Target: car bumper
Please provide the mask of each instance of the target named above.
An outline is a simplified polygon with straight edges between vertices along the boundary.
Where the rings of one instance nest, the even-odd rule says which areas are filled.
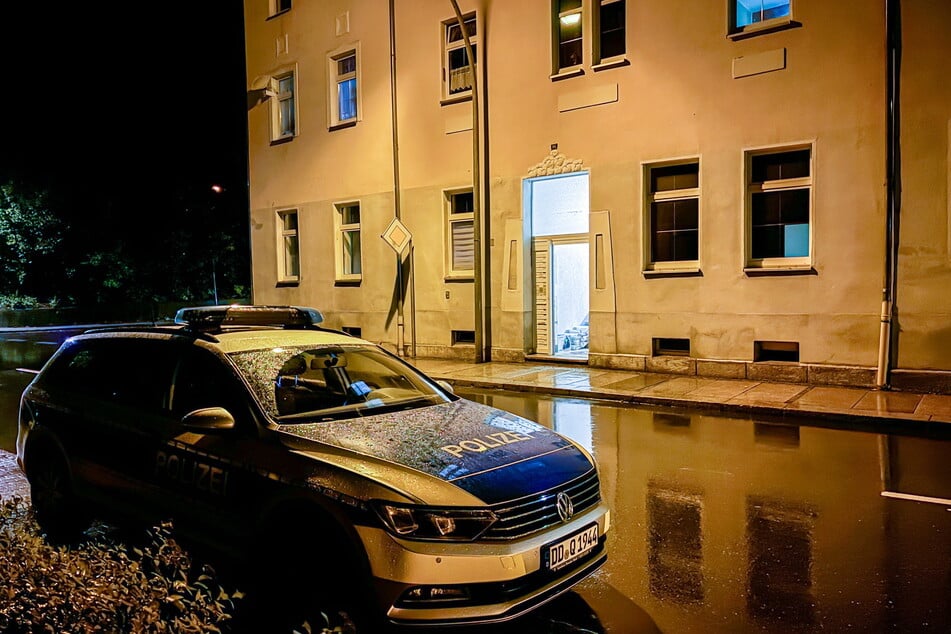
[[[379,599],[389,621],[402,624],[437,625],[498,622],[512,619],[554,598],[597,570],[606,560],[605,541],[610,528],[610,511],[602,504],[562,524],[526,538],[505,542],[452,543],[400,540],[377,528],[363,527],[358,530],[370,561]],[[546,545],[575,534],[595,522],[598,526],[599,543],[582,558],[555,572],[545,570],[542,553]],[[446,590],[462,595],[443,598],[410,599],[410,591],[418,588]]]

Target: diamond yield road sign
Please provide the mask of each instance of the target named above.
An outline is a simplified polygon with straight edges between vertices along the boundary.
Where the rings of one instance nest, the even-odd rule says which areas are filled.
[[[401,222],[398,218],[394,218],[388,226],[381,236],[398,254],[402,253],[411,241],[412,235],[408,229]]]

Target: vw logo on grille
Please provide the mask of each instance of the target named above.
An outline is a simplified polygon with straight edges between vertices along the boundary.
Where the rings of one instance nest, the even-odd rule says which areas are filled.
[[[570,497],[566,493],[562,492],[557,494],[556,503],[557,512],[560,518],[563,522],[567,522],[572,516],[574,512],[573,505]]]

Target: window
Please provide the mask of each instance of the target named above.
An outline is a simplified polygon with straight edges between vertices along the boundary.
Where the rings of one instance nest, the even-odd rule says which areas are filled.
[[[474,269],[474,198],[472,189],[449,191],[445,193],[445,202],[447,214],[447,277],[472,278]]]
[[[649,211],[645,216],[649,223],[647,234],[649,242],[647,269],[659,270],[697,268],[699,258],[699,161],[652,165],[646,168],[645,174],[649,189],[648,199]]]
[[[747,195],[748,241],[748,267],[810,266],[812,174],[811,147],[801,147],[776,151],[748,153],[746,162],[748,189]]]
[[[730,33],[734,34],[770,30],[777,27],[781,27],[789,25],[791,21],[791,0],[731,0],[731,14]]]
[[[577,67],[583,63],[582,0],[554,0],[553,5],[556,11],[555,34],[554,39],[557,44],[555,55],[556,62],[555,67],[556,73]]]
[[[295,72],[290,72],[273,77],[272,84],[275,88],[276,95],[271,102],[271,141],[279,141],[295,137],[297,132],[296,111],[295,101],[296,87]]]
[[[442,24],[444,49],[443,72],[444,99],[463,96],[471,96],[471,91],[473,80],[462,30],[459,25],[457,20],[453,19]],[[469,37],[473,52],[478,60],[476,35],[477,35],[476,19],[475,14],[463,17],[466,32]]]
[[[335,222],[337,230],[337,245],[336,280],[341,281],[360,281],[362,277],[360,206],[358,202],[335,203]]]
[[[625,28],[625,0],[597,0],[599,5],[595,17],[597,24],[594,32],[596,36],[594,42],[595,46],[594,63],[599,64],[613,58],[621,57],[626,53]]]
[[[273,16],[290,10],[291,8],[292,0],[269,0],[269,16]]]
[[[359,76],[358,53],[357,49],[351,48],[329,57],[329,75],[331,83],[329,91],[330,101],[330,129],[356,124],[358,119],[359,103],[359,91],[358,80]]]
[[[298,211],[294,209],[277,211],[278,239],[278,257],[277,261],[278,267],[278,282],[299,282],[300,274],[299,237],[298,224]]]

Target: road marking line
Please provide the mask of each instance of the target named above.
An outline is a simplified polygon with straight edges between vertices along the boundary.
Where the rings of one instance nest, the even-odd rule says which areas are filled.
[[[951,506],[951,499],[930,497],[910,494],[901,493],[889,491],[882,491],[881,495],[885,497],[930,503],[942,505]]]

